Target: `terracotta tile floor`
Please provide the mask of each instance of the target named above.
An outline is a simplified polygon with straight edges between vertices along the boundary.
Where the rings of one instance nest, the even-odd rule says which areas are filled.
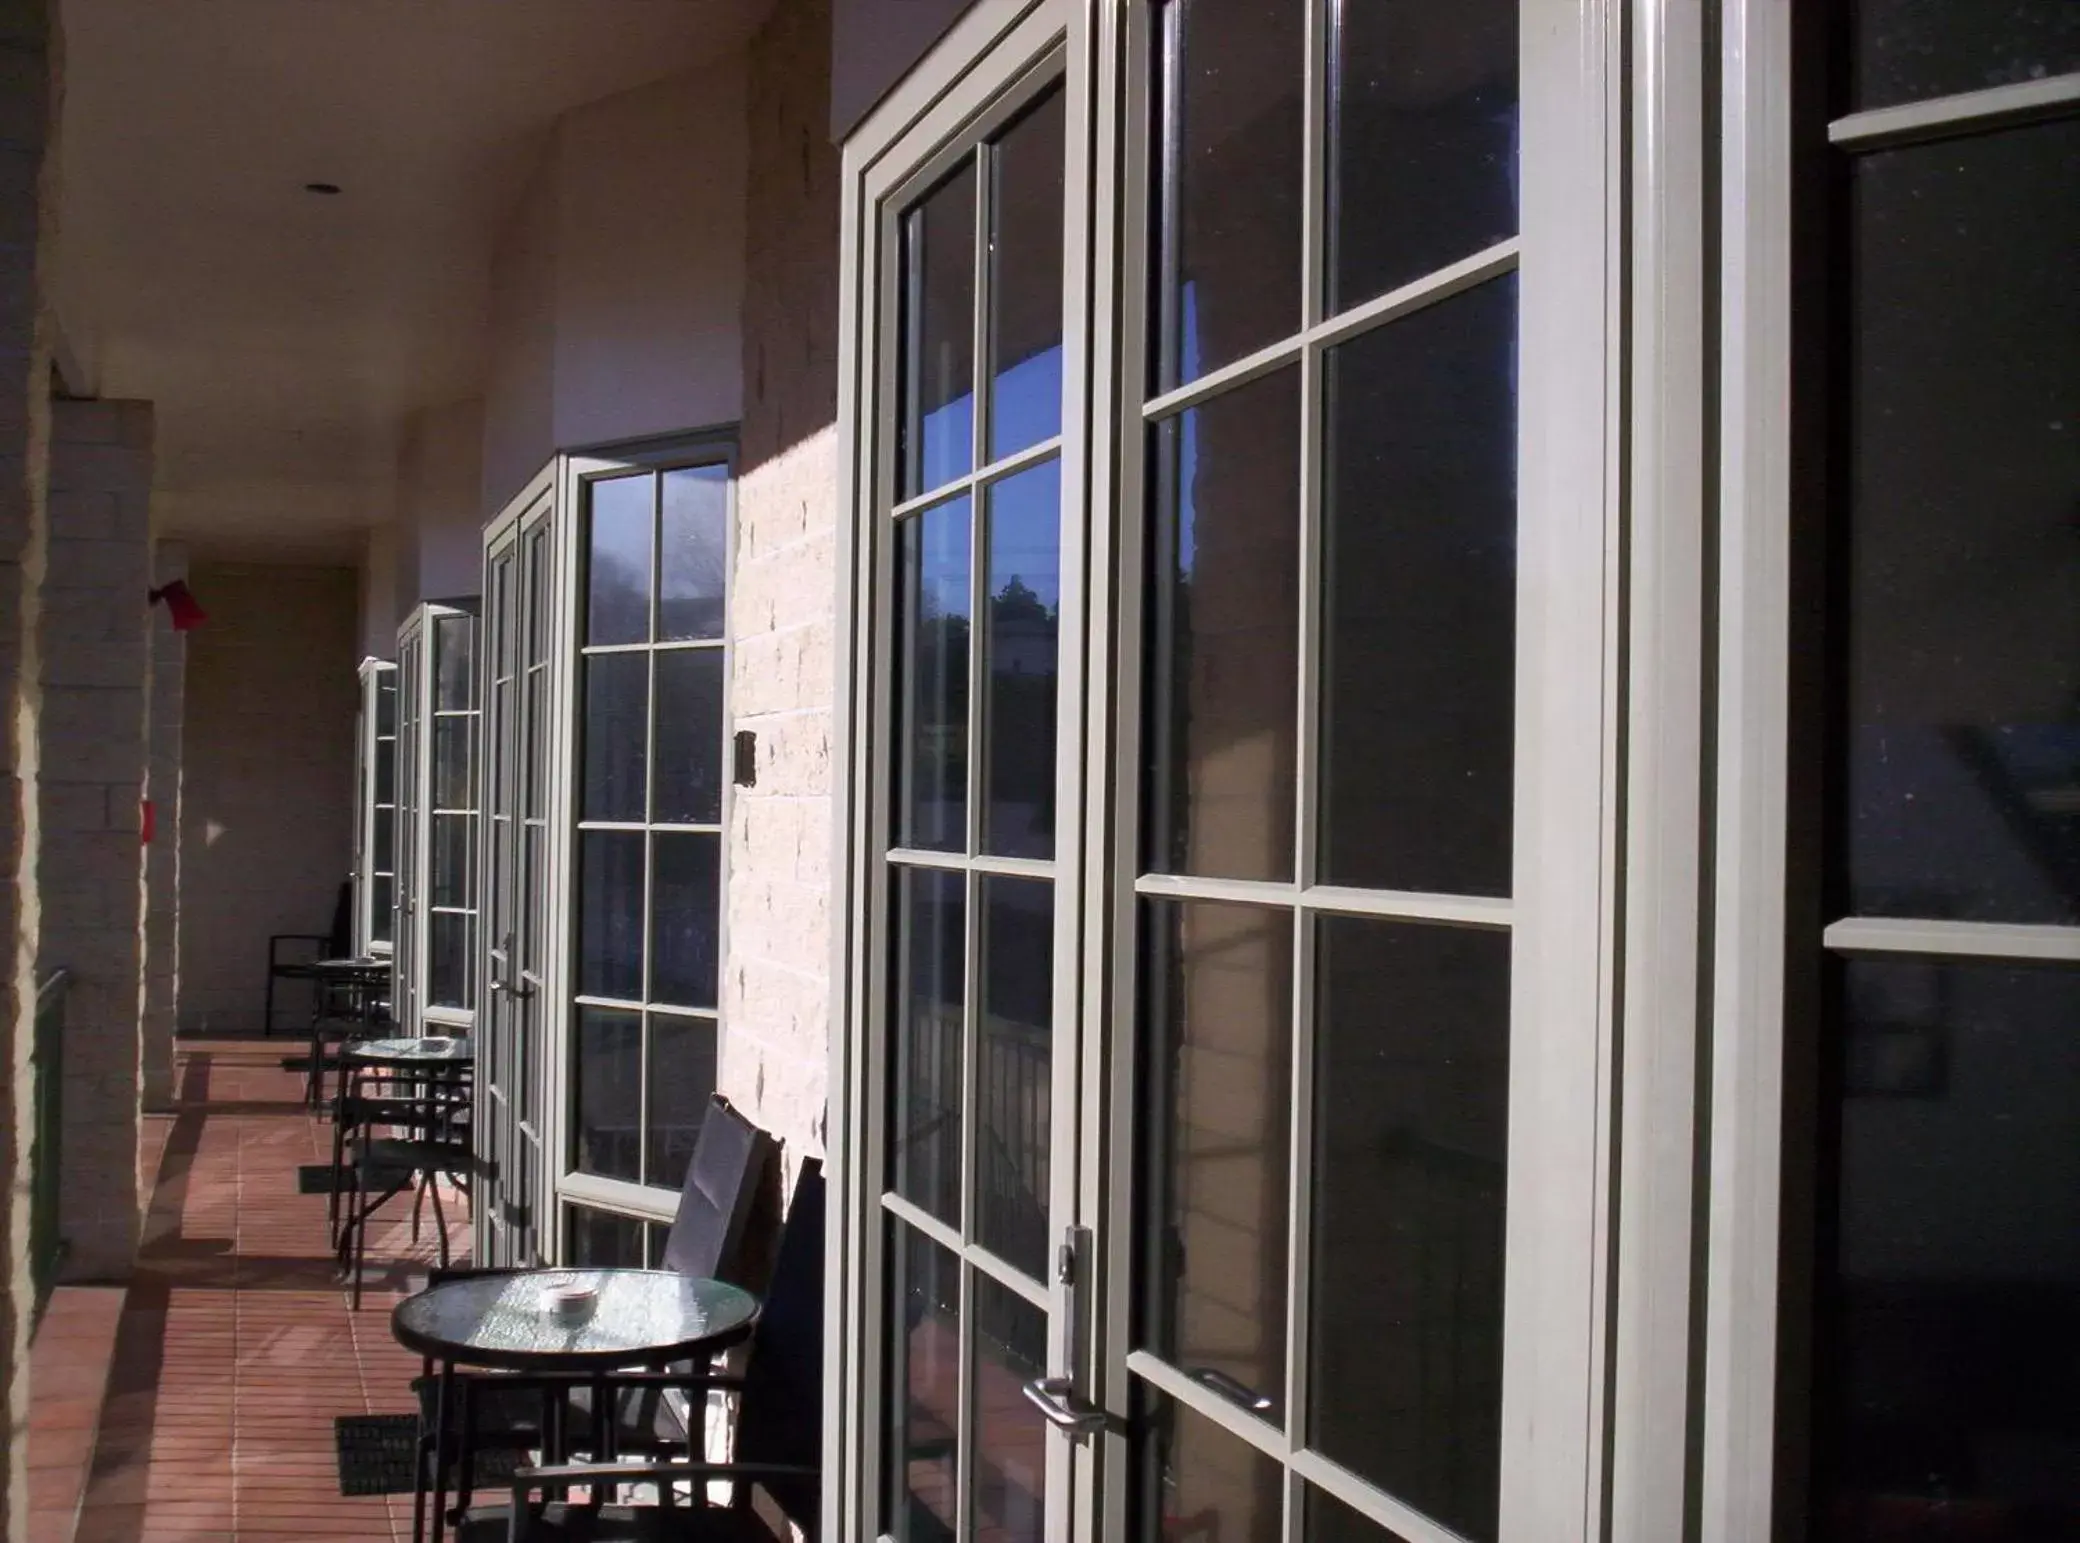
[[[369,1286],[356,1313],[333,1274],[322,1197],[297,1194],[297,1168],[329,1157],[329,1130],[302,1111],[300,1078],[278,1064],[295,1047],[277,1042],[182,1042],[178,1112],[149,1120],[145,1158],[158,1160],[144,1247],[115,1329],[114,1361],[75,1534],[66,1532],[62,1498],[46,1509],[40,1543],[159,1543],[163,1540],[407,1539],[410,1532],[410,1496],[345,1498],[338,1493],[333,1420],[338,1414],[408,1412],[417,1361],[394,1343],[387,1328],[390,1307],[433,1253],[430,1235],[416,1251],[409,1241],[408,1207],[393,1201],[389,1228],[371,1228]],[[37,1381],[31,1440],[58,1471],[70,1447],[36,1444],[46,1415],[45,1384]],[[449,1212],[457,1257],[467,1246],[467,1227]],[[71,1402],[57,1397],[50,1412],[61,1417]]]

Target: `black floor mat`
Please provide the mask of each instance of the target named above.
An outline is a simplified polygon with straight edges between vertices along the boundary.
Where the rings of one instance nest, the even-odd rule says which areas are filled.
[[[419,1418],[411,1414],[386,1414],[382,1415],[336,1417],[335,1428],[340,1493],[344,1496],[413,1493],[415,1486],[414,1471]],[[480,1489],[507,1484],[527,1454],[493,1450],[478,1453],[473,1478]]]
[[[332,1170],[328,1164],[300,1165],[298,1172],[298,1193],[307,1195],[318,1194],[329,1195],[332,1191]],[[408,1170],[390,1171],[379,1168],[373,1170],[372,1177],[378,1186],[378,1193],[406,1180],[411,1174]],[[354,1170],[350,1168],[342,1175],[342,1190],[354,1190],[356,1176]]]

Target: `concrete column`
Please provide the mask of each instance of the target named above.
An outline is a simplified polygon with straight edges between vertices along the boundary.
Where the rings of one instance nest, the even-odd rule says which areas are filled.
[[[53,403],[49,482],[49,559],[43,611],[44,702],[41,822],[48,837],[40,857],[41,961],[71,971],[65,1028],[60,1218],[67,1279],[111,1279],[126,1276],[134,1260],[141,1215],[137,1144],[140,1113],[144,862],[139,819],[145,779],[150,649],[152,418],[149,403],[63,400]]]
[[[30,1070],[38,916],[36,893],[39,683],[38,614],[45,559],[45,473],[51,345],[39,274],[48,270],[54,225],[59,64],[54,16],[43,0],[0,0],[0,871],[0,1095],[0,1247],[0,1540],[22,1543],[27,1533],[26,1429],[28,1409],[29,1209],[20,1198],[28,1188],[34,1105]]]
[[[151,611],[148,753],[145,796],[153,811],[154,829],[145,850],[142,1076],[144,1109],[157,1113],[171,1108],[173,1089],[173,1042],[179,1007],[178,940],[182,770],[186,654],[184,636],[173,629],[168,611],[162,606]],[[187,576],[188,560],[184,545],[160,540],[154,550],[154,583],[159,586]]]

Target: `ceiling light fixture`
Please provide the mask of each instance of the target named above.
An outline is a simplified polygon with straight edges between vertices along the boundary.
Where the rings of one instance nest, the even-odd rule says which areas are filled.
[[[338,195],[342,190],[338,184],[318,181],[304,183],[304,190],[309,193],[326,196]]]

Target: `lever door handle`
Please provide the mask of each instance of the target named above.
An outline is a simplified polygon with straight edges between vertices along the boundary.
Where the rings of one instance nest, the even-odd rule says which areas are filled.
[[[1023,1385],[1023,1394],[1053,1426],[1072,1436],[1086,1435],[1102,1429],[1106,1423],[1106,1416],[1103,1410],[1084,1403],[1074,1392],[1072,1380],[1064,1375],[1034,1379]]]

